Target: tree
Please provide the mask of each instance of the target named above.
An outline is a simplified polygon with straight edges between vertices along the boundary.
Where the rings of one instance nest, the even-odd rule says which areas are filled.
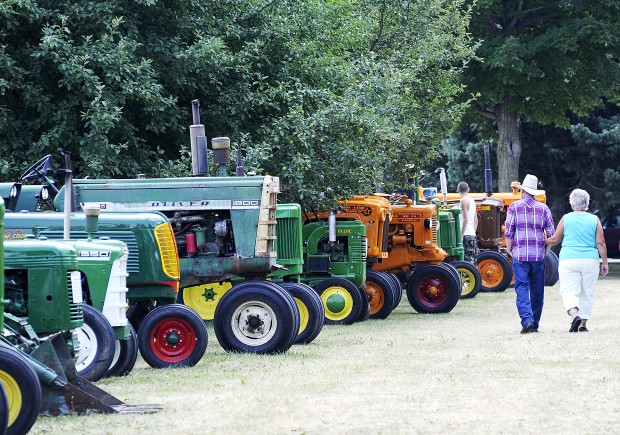
[[[584,116],[607,101],[618,102],[620,95],[620,3],[613,0],[586,0],[568,1],[480,0],[475,3],[471,26],[472,34],[483,40],[477,52],[482,61],[472,63],[466,72],[465,81],[470,92],[478,95],[477,104],[472,106],[471,115],[482,115],[494,121],[499,134],[497,145],[498,179],[500,191],[508,191],[511,181],[519,179],[519,163],[522,152],[522,143],[519,131],[519,120],[526,116],[531,121],[568,128],[570,115]]]
[[[587,190],[591,197],[589,211],[599,210],[604,216],[610,209],[615,209],[620,206],[620,107],[608,104],[602,109],[595,111],[591,117],[572,117],[569,130],[527,121],[521,122],[521,135],[524,145],[530,151],[522,156],[520,167],[524,173],[540,174],[541,187],[546,191],[547,202],[557,223],[563,214],[570,211],[568,196],[573,189],[578,188]],[[466,180],[475,192],[484,192],[484,166],[482,158],[486,132],[475,125],[468,125],[457,134],[443,143],[446,157],[443,163],[447,168],[448,181],[453,192],[459,181]],[[496,175],[496,168],[492,163],[492,171]]]
[[[456,101],[463,89],[459,81],[463,66],[473,57],[473,44],[467,32],[469,13],[460,0],[406,0],[402,2],[351,0],[338,1],[252,0],[155,0],[74,2],[63,0],[7,0],[0,3],[0,145],[7,176],[15,179],[20,169],[61,146],[73,152],[75,176],[116,177],[188,175],[190,171],[188,149],[191,99],[200,99],[207,137],[230,136],[235,150],[242,150],[248,169],[280,176],[285,190],[281,198],[286,201],[308,201],[370,191],[382,185],[387,173],[396,181],[407,163],[427,160],[438,153],[438,145],[459,120],[468,102]]]

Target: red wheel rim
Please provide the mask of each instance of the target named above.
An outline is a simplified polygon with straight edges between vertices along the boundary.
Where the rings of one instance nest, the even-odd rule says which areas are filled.
[[[161,360],[170,363],[174,363],[183,361],[191,355],[196,346],[197,336],[190,324],[182,319],[165,319],[156,324],[151,333],[151,338],[150,347],[154,354]]]
[[[448,299],[448,289],[445,281],[440,278],[434,277],[425,277],[418,283],[416,291],[419,298],[426,306],[435,307],[441,306]]]

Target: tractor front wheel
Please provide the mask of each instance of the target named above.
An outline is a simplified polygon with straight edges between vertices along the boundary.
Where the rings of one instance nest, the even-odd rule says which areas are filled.
[[[0,382],[4,387],[8,401],[8,413],[6,413],[8,425],[7,435],[26,434],[34,424],[38,416],[42,397],[40,382],[36,373],[26,358],[22,356],[19,352],[13,349],[0,346]]]
[[[352,324],[359,318],[364,308],[363,304],[368,304],[367,300],[364,300],[360,291],[353,282],[343,278],[334,277],[336,278],[329,278],[319,282],[315,287],[321,299],[325,309],[325,323],[330,324]]]
[[[110,367],[106,373],[106,377],[115,376],[125,376],[129,374],[133,368],[137,359],[138,349],[137,335],[132,325],[129,322],[130,337],[125,340],[117,340],[116,343],[113,361]]]
[[[157,307],[147,314],[140,327],[138,334],[139,351],[142,357],[151,367],[158,368],[192,366],[198,363],[206,351],[208,340],[206,325],[199,315],[193,309],[181,304],[170,304]]]
[[[461,291],[461,285],[459,281],[450,270],[437,264],[438,265],[427,265],[416,270],[411,276],[407,284],[407,295],[410,305],[419,313],[443,313],[450,312],[458,302]]]
[[[462,290],[460,298],[465,299],[474,298],[480,290],[481,286],[482,278],[479,271],[472,263],[465,261],[453,261],[449,263],[460,273],[462,284]]]
[[[291,293],[298,307],[300,315],[300,325],[299,332],[293,344],[307,344],[312,342],[319,334],[324,324],[325,318],[325,311],[321,300],[316,291],[306,284],[302,283],[297,283],[285,282],[278,285]]]
[[[380,272],[367,271],[366,278],[366,285],[365,290],[367,295],[368,295],[370,307],[370,318],[377,319],[386,319],[392,311],[394,307],[395,292],[393,287],[394,283],[392,281],[387,275]]]
[[[486,292],[501,292],[506,290],[510,285],[512,278],[512,268],[508,259],[503,254],[493,251],[483,251],[477,257],[477,266],[482,278],[481,291]]]
[[[79,376],[89,381],[96,381],[104,377],[114,358],[115,342],[115,337],[114,332],[108,321],[102,313],[96,309],[88,305],[83,305],[84,325],[76,329],[78,340],[80,344],[79,350],[76,354],[75,366]]]
[[[299,311],[292,295],[280,286],[268,281],[246,281],[235,285],[225,294],[217,305],[213,325],[216,336],[223,349],[229,352],[235,351],[262,354],[285,352],[290,348],[298,335],[300,320]]]

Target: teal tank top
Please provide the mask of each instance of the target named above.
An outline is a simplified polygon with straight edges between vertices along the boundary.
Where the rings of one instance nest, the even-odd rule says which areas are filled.
[[[561,250],[559,256],[560,260],[571,259],[599,259],[599,255],[596,240],[596,232],[598,220],[597,217],[589,213],[578,213],[572,212],[564,215],[564,231]]]

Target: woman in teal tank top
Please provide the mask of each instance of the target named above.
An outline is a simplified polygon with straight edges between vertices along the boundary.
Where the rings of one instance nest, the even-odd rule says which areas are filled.
[[[603,260],[600,269],[601,276],[607,275],[609,269],[606,249],[602,226],[598,218],[587,212],[590,197],[586,190],[576,189],[570,194],[569,201],[573,211],[563,216],[554,235],[546,239],[547,246],[552,246],[562,242],[562,246],[559,257],[559,269],[560,293],[567,312],[572,318],[569,332],[588,332],[587,322],[591,317],[595,286],[597,281],[599,272],[599,257]]]

